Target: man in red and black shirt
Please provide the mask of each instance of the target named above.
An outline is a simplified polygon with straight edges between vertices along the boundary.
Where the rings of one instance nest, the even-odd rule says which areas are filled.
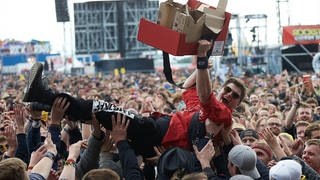
[[[161,145],[168,147],[179,147],[192,150],[192,144],[201,138],[208,137],[212,138],[218,134],[222,128],[226,128],[232,126],[232,109],[238,106],[247,93],[244,84],[239,80],[235,78],[231,78],[227,80],[217,95],[213,93],[209,76],[207,53],[212,46],[211,42],[204,40],[200,40],[199,44],[197,62],[197,69],[189,78],[184,85],[187,86],[196,82],[196,87],[189,87],[183,94],[183,99],[186,104],[186,110],[171,115],[158,115],[153,114],[149,117],[144,117],[105,101],[77,99],[65,93],[54,93],[44,86],[41,80],[41,76],[43,67],[41,63],[37,63],[32,67],[24,97],[24,102],[33,102],[35,101],[46,104],[51,105],[56,97],[66,97],[70,104],[66,112],[69,118],[76,121],[78,120],[84,122],[90,119],[93,112],[98,120],[106,129],[112,129],[112,116],[118,113],[125,115],[130,122],[127,135],[130,144],[137,153],[147,157],[151,157],[155,155],[153,147]]]

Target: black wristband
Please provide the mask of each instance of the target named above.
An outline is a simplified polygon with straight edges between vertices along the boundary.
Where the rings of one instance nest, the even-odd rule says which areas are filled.
[[[55,156],[56,156],[54,153],[47,151],[44,156],[44,157],[48,157],[50,159],[54,161],[55,160]]]
[[[208,58],[206,57],[197,57],[197,69],[207,69],[208,67]]]

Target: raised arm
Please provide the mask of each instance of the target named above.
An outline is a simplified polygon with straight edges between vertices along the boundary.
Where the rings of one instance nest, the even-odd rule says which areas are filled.
[[[208,68],[208,61],[207,52],[211,47],[212,43],[206,40],[200,40],[199,43],[197,58],[196,83],[197,90],[200,102],[204,103],[208,100],[212,90],[211,88],[211,84],[210,79]]]
[[[121,164],[123,169],[124,177],[126,179],[132,179],[137,180],[144,179],[144,176],[142,171],[139,167],[137,159],[135,154],[127,139],[127,131],[130,121],[126,120],[125,116],[120,117],[120,113],[119,115],[118,113],[116,119],[113,115],[112,120],[112,126],[111,136],[119,151],[119,156]]]
[[[290,110],[285,119],[285,128],[292,128],[293,122],[294,124],[294,120],[296,117],[297,109],[298,109],[300,105],[300,101],[299,96],[296,92],[292,100],[292,106]]]
[[[76,143],[71,145],[69,148],[69,154],[67,159],[64,165],[63,171],[62,172],[59,178],[60,179],[69,179],[71,180],[76,179],[76,171],[75,166],[76,168],[76,162],[80,154],[81,145],[85,142],[85,140],[81,140]]]
[[[188,88],[194,86],[196,82],[196,78],[197,70],[198,69],[194,70],[194,72],[187,78],[183,84],[184,89],[185,88]]]
[[[17,157],[21,159],[27,164],[29,163],[29,153],[27,143],[26,134],[24,129],[25,123],[25,115],[23,106],[20,104],[16,104],[14,107],[15,118],[16,126],[16,135],[18,143],[17,149],[15,155]]]
[[[47,179],[50,173],[51,167],[52,169],[53,162],[57,154],[57,152],[56,145],[52,142],[50,133],[48,133],[48,135],[44,143],[44,148],[46,149],[46,153],[45,154],[39,162],[35,165],[31,171],[31,174],[36,174],[40,175],[44,178]],[[42,148],[41,146],[40,148]]]

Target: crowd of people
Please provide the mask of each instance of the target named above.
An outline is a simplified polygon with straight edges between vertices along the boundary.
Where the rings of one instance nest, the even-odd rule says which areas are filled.
[[[245,75],[236,78],[231,75],[225,83],[219,77],[211,77],[209,61],[206,54],[211,45],[206,41],[200,43],[196,68],[193,73],[186,70],[174,72],[174,79],[183,83],[183,89],[169,84],[162,73],[129,73],[117,75],[78,76],[74,77],[56,73],[47,74],[45,78],[41,77],[43,64],[36,63],[28,76],[1,75],[1,94],[0,151],[1,155],[0,168],[0,179],[96,179],[208,179],[320,179],[320,74],[293,75],[284,70],[280,75]]]

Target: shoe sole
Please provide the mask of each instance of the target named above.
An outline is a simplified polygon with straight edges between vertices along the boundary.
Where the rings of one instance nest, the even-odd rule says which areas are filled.
[[[37,77],[41,76],[43,69],[43,65],[41,63],[37,62],[31,67],[31,68],[29,72],[29,75],[26,88],[25,87],[24,93],[23,102],[29,102],[31,101],[30,96],[30,92],[31,94],[30,89],[34,86],[35,80],[36,78],[37,80]]]

